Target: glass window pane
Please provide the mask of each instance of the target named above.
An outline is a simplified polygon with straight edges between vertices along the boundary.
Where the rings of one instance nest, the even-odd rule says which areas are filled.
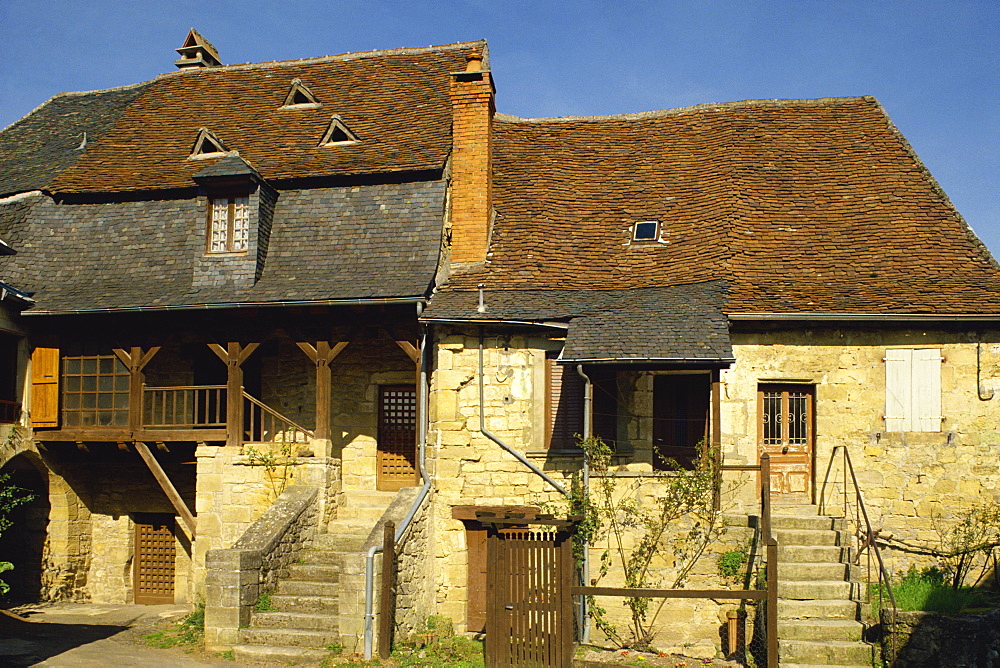
[[[80,390],[81,386],[81,380],[79,376],[70,376],[65,379],[65,383],[64,387],[66,392],[76,392]]]
[[[127,391],[129,387],[129,376],[115,376],[114,389],[118,391]]]
[[[114,366],[114,362],[115,360],[109,357],[103,357],[99,359],[99,363],[98,367],[101,374],[109,374],[113,372]]]
[[[64,413],[64,424],[68,427],[72,427],[79,426],[80,421],[80,417],[79,413],[73,412]]]
[[[113,385],[114,377],[110,376],[99,376],[98,379],[98,389],[102,392],[109,392],[113,390]]]
[[[94,358],[86,358],[82,360],[82,373],[86,374],[91,375],[95,374],[97,370],[97,360]]]
[[[113,402],[113,395],[104,393],[98,395],[98,407],[101,408],[108,409],[112,408]]]
[[[80,395],[76,394],[68,394],[64,396],[64,407],[68,409],[74,409],[80,407]]]
[[[81,378],[82,384],[82,388],[84,391],[88,391],[92,392],[97,390],[97,376],[84,376]]]
[[[79,374],[80,372],[81,365],[80,359],[76,358],[66,358],[64,361],[64,372],[67,374]]]
[[[128,421],[128,412],[119,410],[114,412],[114,426],[126,426]]]
[[[87,394],[81,395],[82,399],[82,404],[83,408],[89,408],[91,409],[96,408],[97,394]]]

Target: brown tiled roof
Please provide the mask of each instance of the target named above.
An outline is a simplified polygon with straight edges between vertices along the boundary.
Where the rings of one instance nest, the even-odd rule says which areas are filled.
[[[484,269],[451,277],[447,289],[473,289],[481,281],[490,289],[615,289],[675,285],[723,278],[729,282],[728,312],[1000,313],[1000,268],[953,208],[873,97],[813,100],[740,102],[620,117],[531,121],[500,116],[495,121],[495,221],[489,261]],[[646,220],[660,220],[664,235],[660,243],[629,244],[629,226]]]
[[[468,52],[486,49],[485,41],[444,46],[335,56],[307,60],[184,70],[161,76],[129,108],[109,132],[51,184],[53,192],[104,192],[192,187],[191,177],[206,166],[205,160],[188,160],[200,128],[207,128],[269,180],[335,175],[352,175],[442,168],[449,154],[451,114],[448,90],[450,72],[464,69]],[[360,140],[357,144],[321,147],[317,146],[335,113]],[[281,108],[294,79],[299,79],[322,103],[319,108]]]

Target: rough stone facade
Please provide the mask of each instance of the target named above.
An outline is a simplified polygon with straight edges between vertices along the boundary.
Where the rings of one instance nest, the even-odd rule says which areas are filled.
[[[914,611],[896,611],[894,626],[891,609],[882,609],[881,614],[881,627],[889,632],[884,635],[882,642],[883,659],[886,663],[903,668],[928,668],[947,665],[956,668],[995,668],[1000,665],[1000,610],[992,610],[979,613],[955,615]],[[894,650],[896,655],[893,662],[892,657]]]

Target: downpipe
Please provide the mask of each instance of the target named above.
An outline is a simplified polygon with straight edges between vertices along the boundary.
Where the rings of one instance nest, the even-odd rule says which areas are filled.
[[[591,438],[593,431],[593,386],[592,381],[584,372],[582,364],[578,364],[575,369],[585,383],[583,436],[585,440]],[[581,641],[586,644],[590,642],[590,623],[589,612],[587,608],[587,598],[584,594],[580,596],[580,613],[579,626],[581,630]],[[581,585],[587,586],[589,579],[589,542],[582,545],[583,551],[583,562],[581,570]],[[589,493],[590,478],[589,453],[584,449],[583,458],[582,485],[584,490]]]
[[[480,432],[489,439],[498,445],[536,474],[562,495],[570,496],[565,488],[530,461],[522,454],[505,443],[487,429],[485,423],[484,379],[484,348],[485,328],[481,326],[479,330],[478,367],[479,415]]]
[[[423,484],[415,500],[394,535],[394,541],[398,544],[430,490],[431,480],[426,471],[425,464],[427,425],[428,390],[427,375],[429,351],[427,346],[429,326],[427,324],[421,338],[419,383],[420,381],[418,437],[419,445],[418,468]],[[382,544],[370,547],[366,555],[365,590],[364,644],[365,661],[373,658],[373,636],[374,614],[373,610],[374,588],[374,556],[384,550]],[[418,317],[420,309],[422,305],[418,304]]]

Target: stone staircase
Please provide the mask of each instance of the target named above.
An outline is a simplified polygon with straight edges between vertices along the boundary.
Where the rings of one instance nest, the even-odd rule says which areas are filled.
[[[849,567],[850,548],[845,546],[842,520],[819,515],[815,505],[777,505],[773,507],[772,524],[778,543],[778,630],[780,666],[784,668],[831,667],[871,668],[872,647],[862,641],[863,626],[859,620],[860,605],[857,601],[859,583],[851,581]]]
[[[288,566],[288,576],[280,581],[276,590],[270,597],[271,610],[253,613],[249,627],[240,631],[240,643],[233,648],[234,659],[241,662],[271,664],[319,663],[330,654],[329,646],[336,644],[349,652],[359,650],[363,630],[365,545],[379,520],[397,496],[397,492],[349,491],[344,493],[344,502],[338,507],[336,519],[330,522],[325,533],[315,536],[311,548],[300,552],[299,561]]]

